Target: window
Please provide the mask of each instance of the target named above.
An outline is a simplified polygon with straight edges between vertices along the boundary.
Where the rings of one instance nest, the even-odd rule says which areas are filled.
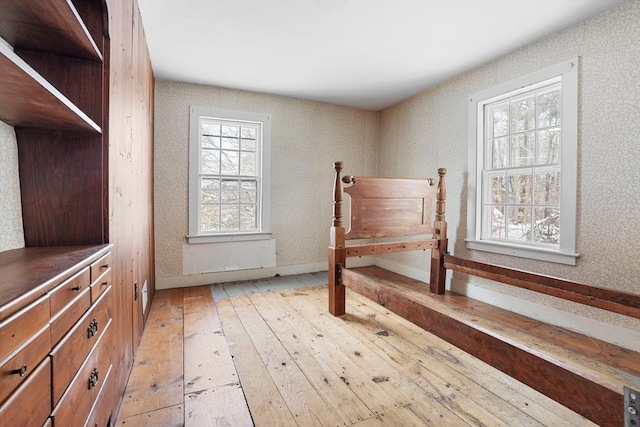
[[[189,243],[225,241],[230,240],[252,240],[269,238],[269,186],[270,116],[265,114],[223,110],[192,106],[190,112],[189,219]]]
[[[577,173],[577,99],[578,63],[576,58],[475,94],[470,98],[469,119],[470,136],[469,141],[469,226],[467,248],[575,265],[575,245]]]

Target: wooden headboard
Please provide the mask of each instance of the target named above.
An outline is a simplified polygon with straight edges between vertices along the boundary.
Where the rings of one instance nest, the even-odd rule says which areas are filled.
[[[333,210],[333,221],[330,233],[329,260],[329,278],[330,310],[333,315],[340,315],[344,313],[344,288],[341,276],[342,269],[346,268],[346,258],[355,256],[374,255],[402,251],[431,249],[430,290],[436,293],[444,293],[444,276],[443,255],[447,247],[445,212],[445,204],[446,192],[444,180],[446,169],[442,168],[438,169],[439,179],[421,179],[341,176],[343,163],[339,161],[334,163],[335,172]],[[346,245],[348,240],[384,238],[399,238],[401,241]],[[349,230],[345,229],[343,222],[343,203],[350,201]],[[344,200],[344,191],[351,197]]]

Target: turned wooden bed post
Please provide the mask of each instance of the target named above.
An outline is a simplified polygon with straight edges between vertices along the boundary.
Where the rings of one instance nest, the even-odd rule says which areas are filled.
[[[329,312],[336,317],[345,314],[345,288],[341,281],[341,276],[338,270],[345,266],[346,257],[345,246],[345,229],[343,225],[342,212],[343,190],[340,174],[343,166],[343,161],[335,161],[334,166],[335,172],[333,210],[333,221],[330,230],[330,239],[328,265]]]
[[[446,168],[438,168],[439,179],[436,196],[436,214],[434,224],[434,229],[433,238],[438,239],[438,247],[432,250],[430,277],[430,292],[438,294],[443,294],[445,290],[445,283],[446,271],[444,267],[444,254],[447,250],[448,243],[447,234],[447,223],[445,219],[446,187],[444,179],[446,172]]]

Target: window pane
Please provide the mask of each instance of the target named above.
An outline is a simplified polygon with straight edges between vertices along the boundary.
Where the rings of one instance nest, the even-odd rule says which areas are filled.
[[[221,184],[221,203],[238,203],[239,199],[239,182],[236,180],[223,180]]]
[[[208,149],[203,148],[201,151],[201,173],[208,175],[220,175],[220,153],[218,150]]]
[[[532,239],[534,243],[551,244],[555,245],[559,244],[560,234],[560,213],[558,208],[534,208],[535,214]]]
[[[256,151],[257,147],[257,144],[255,140],[251,140],[243,139],[241,141],[241,150],[246,151]]]
[[[509,147],[507,138],[497,138],[493,140],[492,149],[492,168],[504,168],[509,166],[508,162],[509,160]]]
[[[220,203],[220,179],[201,178],[201,203],[205,204],[210,203]]]
[[[219,149],[220,147],[220,137],[204,136],[202,138],[202,147],[206,148],[210,148]]]
[[[257,228],[256,204],[244,204],[240,206],[240,230],[253,230]]]
[[[240,139],[236,138],[229,138],[223,137],[222,140],[222,147],[223,149],[234,150],[239,150],[240,146]]]
[[[560,163],[560,129],[554,129],[538,131],[538,145],[537,164],[545,164]]]
[[[508,104],[490,107],[488,116],[489,118],[489,122],[488,129],[493,132],[490,136],[496,137],[507,134],[508,132],[508,121],[509,117]]]
[[[254,139],[255,141],[257,133],[257,129],[252,127],[242,127],[241,132],[241,138]]]
[[[233,231],[239,229],[239,214],[238,205],[234,204],[230,205],[222,204],[221,207],[221,218],[220,231]]]
[[[511,136],[511,167],[525,166],[534,164],[535,158],[535,132],[527,132],[527,133]]]
[[[238,138],[240,135],[240,127],[236,125],[222,125],[222,136],[225,137],[234,137]]]
[[[509,174],[508,185],[508,204],[531,204],[532,200],[531,196],[532,184],[531,172],[517,172]]]
[[[256,153],[252,152],[240,152],[240,174],[244,176],[257,176],[256,158],[257,159]]]
[[[488,203],[495,204],[501,204],[505,203],[506,179],[505,174],[489,174],[488,177],[490,186],[489,191],[492,192],[488,196]]]
[[[496,239],[506,239],[505,214],[505,208],[500,206],[486,206],[486,216],[491,219],[490,225],[489,238]]]
[[[202,123],[202,135],[208,135],[219,136],[220,134],[220,125],[218,124],[206,123]]]
[[[200,220],[200,227],[201,231],[209,232],[214,231],[219,231],[219,224],[220,220],[219,211],[219,205],[210,205],[204,204],[200,206],[200,211],[201,215]]]
[[[526,241],[530,241],[529,235],[531,224],[531,207],[507,207],[507,237],[509,240]]]
[[[535,129],[535,99],[532,95],[512,102],[511,105],[511,132],[519,132]]]
[[[535,204],[554,205],[558,205],[560,201],[560,171],[545,171],[535,173]]]
[[[561,91],[558,89],[556,90],[538,95],[537,99],[538,117],[538,127],[548,127],[560,125],[560,107]]]
[[[240,203],[257,203],[257,181],[241,181],[240,186],[241,184]]]
[[[220,174],[225,175],[239,175],[239,152],[235,151],[231,151],[223,150],[221,153],[221,165]]]

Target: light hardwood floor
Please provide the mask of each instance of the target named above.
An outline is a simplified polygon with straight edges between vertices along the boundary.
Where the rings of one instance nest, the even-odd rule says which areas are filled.
[[[594,425],[582,417],[357,294],[348,291],[348,312],[338,319],[327,313],[326,274],[318,273],[249,282],[157,291],[116,425],[139,426],[360,426],[525,426],[586,426]]]

